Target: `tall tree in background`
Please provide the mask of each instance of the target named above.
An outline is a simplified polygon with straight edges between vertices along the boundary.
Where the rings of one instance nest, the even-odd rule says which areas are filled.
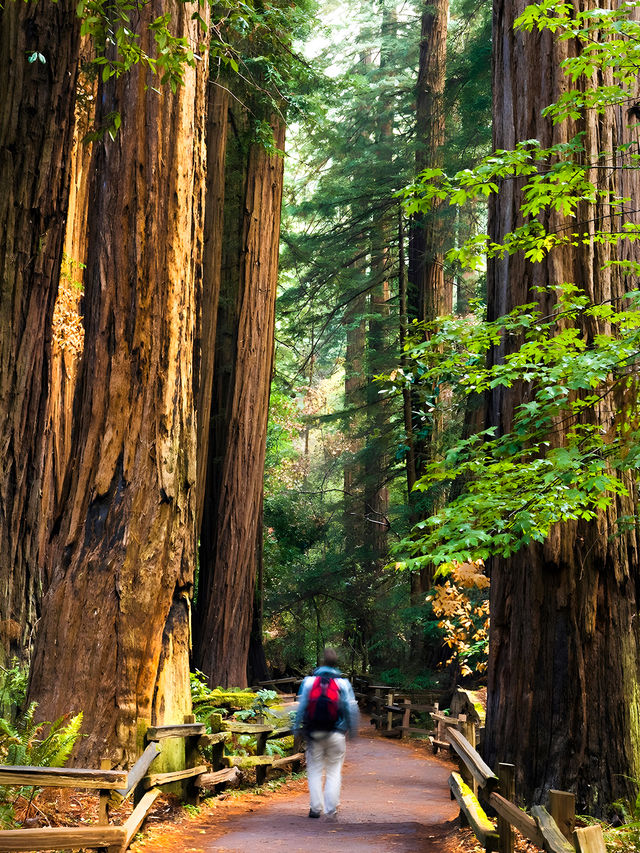
[[[449,0],[438,0],[423,7],[421,21],[420,58],[416,91],[416,173],[428,168],[442,168],[444,161],[445,127],[445,96]],[[437,205],[430,212],[411,221],[409,239],[409,277],[408,300],[409,315],[419,321],[430,321],[452,312],[453,294],[451,282],[445,279],[444,259],[445,237],[444,225]],[[441,450],[443,422],[433,414],[429,421],[423,416],[407,429],[412,447],[406,457],[406,464],[416,466],[407,475],[408,483],[414,483],[421,476],[424,464]],[[423,606],[425,595],[433,580],[433,568],[427,567],[411,574],[411,600],[415,607]],[[414,522],[432,510],[432,505],[426,509],[418,504],[417,493],[409,492],[409,502]],[[423,652],[423,633],[419,627],[412,638],[414,653],[420,657]],[[422,409],[414,399],[413,412]],[[444,389],[433,389],[434,398]],[[430,496],[430,500],[438,500],[438,496]]]
[[[544,544],[528,546],[509,559],[495,557],[491,564],[491,624],[489,691],[485,756],[490,764],[507,760],[518,767],[518,789],[526,800],[540,801],[549,787],[577,791],[579,807],[601,811],[604,805],[629,794],[640,774],[639,735],[637,717],[640,635],[637,615],[640,580],[636,528],[619,528],[617,519],[637,514],[637,489],[631,475],[624,475],[627,496],[620,496],[593,521],[569,522],[554,528]],[[555,125],[541,114],[544,107],[558,99],[566,84],[559,64],[580,49],[576,42],[555,40],[549,32],[513,32],[514,18],[525,10],[525,0],[496,0],[494,11],[494,146],[510,150],[519,141],[536,138],[545,146],[566,141],[581,132],[586,163],[597,163],[601,152],[607,152],[607,168],[598,170],[595,181],[603,196],[595,203],[582,202],[576,227],[593,235],[599,227],[610,228],[607,194],[637,199],[640,190],[638,169],[625,169],[617,146],[634,138],[624,109],[610,107],[606,112],[586,111],[583,118]],[[617,251],[607,241],[587,240],[569,248],[556,248],[543,263],[530,264],[520,254],[492,260],[488,272],[488,319],[504,315],[518,305],[537,301],[544,317],[554,310],[554,294],[537,288],[575,281],[593,303],[621,304],[628,287],[618,266],[602,269]],[[490,212],[490,238],[499,240],[520,224],[521,184],[505,180]],[[510,431],[516,407],[526,399],[527,387],[519,383],[512,388],[497,387],[490,395],[486,422],[501,433]],[[594,422],[605,425],[615,421],[615,403],[610,393],[593,409]],[[585,339],[592,342],[604,322],[593,318],[582,329]],[[554,231],[565,223],[558,214],[547,214],[541,221]],[[552,441],[560,447],[568,421],[558,422]],[[580,0],[577,10],[596,7],[588,0]],[[630,248],[629,257],[638,261],[637,249]],[[499,361],[505,352],[497,349],[493,358]]]
[[[40,500],[43,466],[42,456],[50,376],[51,326],[62,256],[70,182],[69,154],[73,134],[80,23],[76,15],[76,4],[63,0],[54,4],[44,0],[32,4],[6,2],[0,9],[0,235],[0,395],[0,442],[3,464],[0,480],[0,663],[14,653],[28,657],[43,584],[38,551],[42,519]]]
[[[195,472],[196,433],[192,367],[195,309],[196,268],[200,260],[204,203],[204,126],[207,61],[206,57],[183,69],[183,85],[156,91],[149,70],[140,63],[125,75],[100,82],[98,122],[106,122],[117,113],[123,124],[114,140],[106,133],[94,150],[88,230],[85,309],[86,331],[83,361],[77,387],[72,459],[54,545],[57,558],[39,629],[29,691],[44,718],[53,719],[65,712],[83,710],[87,735],[77,749],[78,761],[107,754],[122,764],[136,756],[138,723],[171,721],[189,709],[189,601],[195,561]],[[153,0],[140,9],[140,42],[149,54],[154,49],[149,25],[170,14],[172,31],[194,52],[207,38],[188,7],[173,0]]]
[[[278,256],[283,178],[284,123],[278,116],[271,116],[272,149],[255,137],[255,127],[248,109],[235,103],[230,106],[227,150],[224,233],[206,484],[200,542],[195,661],[213,684],[246,685],[248,654],[260,542],[257,535],[262,523],[262,497],[268,406],[273,357]]]

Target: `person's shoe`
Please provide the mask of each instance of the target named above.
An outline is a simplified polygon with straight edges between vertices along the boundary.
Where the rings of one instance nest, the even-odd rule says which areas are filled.
[[[336,821],[337,819],[337,812],[335,809],[334,811],[325,813],[325,820],[330,821]]]
[[[314,809],[310,809],[309,812],[308,817],[311,818],[319,818],[321,817],[321,813],[313,810]]]

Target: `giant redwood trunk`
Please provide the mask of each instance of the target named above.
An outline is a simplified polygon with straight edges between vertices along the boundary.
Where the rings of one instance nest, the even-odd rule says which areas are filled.
[[[251,120],[246,109],[234,104],[231,108],[228,137],[224,235],[210,427],[206,490],[201,531],[195,653],[196,663],[213,684],[245,685],[257,566],[256,552],[261,511],[267,420],[274,342],[275,304],[283,175],[283,156],[270,152],[251,138]],[[278,118],[271,119],[276,149],[284,147],[285,126]]]
[[[486,757],[491,765],[503,760],[517,765],[517,788],[526,802],[543,801],[549,788],[576,791],[579,809],[599,811],[619,797],[630,795],[640,774],[640,730],[638,711],[640,627],[638,623],[639,560],[637,533],[617,530],[616,517],[636,514],[636,484],[627,477],[628,494],[593,521],[558,525],[544,544],[525,549],[512,558],[491,561],[491,622]],[[596,162],[597,151],[611,152],[630,137],[626,115],[619,109],[599,118],[594,112],[572,126],[552,126],[540,113],[568,85],[558,66],[575,44],[554,42],[550,34],[513,33],[513,19],[525,9],[525,0],[497,0],[494,9],[494,146],[509,149],[519,141],[536,137],[544,145],[564,141],[582,130],[587,161]],[[488,277],[489,319],[504,314],[519,304],[538,301],[545,315],[552,307],[552,297],[538,294],[535,287],[574,281],[593,301],[620,300],[629,287],[615,268],[601,270],[615,249],[594,244],[554,252],[547,261],[533,266],[518,255],[491,262]],[[506,181],[490,213],[491,237],[499,239],[518,224],[519,185]],[[489,398],[488,422],[504,432],[510,428],[514,408],[522,399],[522,390],[500,389]],[[638,170],[601,169],[597,178],[600,189],[637,199],[640,187]],[[579,213],[581,227],[590,231],[609,225],[605,203],[583,205]],[[594,413],[598,423],[609,424],[615,415],[614,401],[606,397]],[[598,332],[597,321],[583,331],[589,338]],[[557,425],[556,440],[561,440],[562,423]],[[561,226],[563,221],[547,222],[550,227]]]
[[[40,539],[38,551],[42,568],[42,592],[48,588],[53,561],[48,553],[52,529],[60,504],[70,454],[73,418],[73,404],[77,375],[84,344],[84,331],[81,314],[83,287],[83,273],[86,251],[89,175],[92,145],[82,142],[93,124],[97,80],[81,73],[78,77],[78,96],[76,103],[73,143],[70,159],[70,187],[67,220],[63,250],[63,259],[53,317],[52,342],[49,364],[49,386],[43,459]],[[91,58],[92,46],[86,37],[81,45],[79,62],[81,66]]]
[[[189,603],[195,560],[195,465],[196,435],[192,368],[195,324],[195,273],[201,254],[204,195],[204,136],[206,59],[184,70],[184,82],[174,94],[139,67],[100,86],[98,122],[114,110],[121,113],[122,126],[114,141],[107,135],[95,147],[92,166],[85,283],[85,348],[76,393],[72,459],[54,544],[56,555],[51,586],[44,599],[31,676],[30,697],[39,702],[39,714],[49,720],[66,711],[84,711],[84,737],[77,746],[76,759],[83,763],[107,754],[122,764],[136,757],[138,729],[149,723],[177,722],[189,709]],[[176,0],[152,0],[138,11],[142,49],[153,51],[148,24],[169,12],[173,31],[194,46],[206,39],[190,9]]]
[[[6,2],[0,8],[0,444],[2,459],[0,478],[0,664],[14,653],[27,658],[39,607],[41,584],[38,550],[41,519],[40,497],[51,342],[51,325],[61,261],[69,191],[69,157],[72,139],[80,25],[72,1],[29,3]]]

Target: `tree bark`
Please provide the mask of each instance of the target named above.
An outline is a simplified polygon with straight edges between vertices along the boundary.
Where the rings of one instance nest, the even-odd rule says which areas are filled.
[[[100,84],[98,121],[118,110],[123,122],[118,135],[95,144],[92,166],[87,251],[84,355],[76,393],[72,453],[74,464],[65,483],[64,506],[56,528],[54,577],[43,603],[29,693],[39,704],[39,715],[50,720],[67,711],[84,711],[84,737],[78,744],[74,758],[81,763],[108,755],[121,765],[136,758],[139,725],[179,721],[190,708],[188,673],[188,617],[195,559],[196,430],[192,371],[195,324],[196,271],[201,258],[204,199],[205,93],[207,58],[184,70],[184,82],[173,94],[167,86],[156,92],[156,80],[139,65],[123,76]],[[196,49],[207,38],[187,7],[175,0],[152,0],[140,9],[140,42],[149,53],[152,49],[149,23],[169,12],[172,30]]]
[[[202,294],[196,350],[194,356],[198,390],[197,507],[196,511],[197,529],[201,528],[205,497],[215,356],[215,348],[218,308],[221,282],[221,265],[223,238],[225,187],[225,163],[229,102],[229,91],[219,81],[211,79],[208,92],[207,135],[207,163],[204,242],[202,278]]]
[[[275,307],[281,206],[283,183],[283,157],[252,141],[248,110],[235,105],[231,106],[227,154],[224,236],[206,486],[201,534],[198,590],[196,663],[213,684],[245,686],[256,574],[256,543],[262,497],[268,407],[274,347]],[[271,118],[276,149],[284,148],[285,127],[280,119]]]
[[[85,144],[83,140],[95,120],[95,98],[98,82],[80,73],[78,77],[71,168],[69,200],[61,270],[57,297],[52,321],[53,327],[43,464],[40,539],[38,551],[42,568],[42,595],[49,586],[52,561],[48,552],[53,525],[58,513],[70,454],[73,417],[73,402],[77,376],[84,344],[84,329],[82,321],[83,273],[86,257],[89,174],[93,144]],[[87,38],[81,42],[79,62],[81,66],[91,58],[93,48]]]
[[[575,791],[579,809],[600,813],[607,804],[634,792],[640,773],[640,734],[637,714],[640,634],[637,615],[640,578],[636,531],[620,533],[615,518],[636,513],[636,483],[625,477],[630,493],[592,522],[570,523],[555,527],[544,544],[522,550],[510,559],[494,559],[491,564],[491,626],[486,751],[488,763],[511,762],[517,766],[517,788],[526,802],[543,802],[549,788]],[[540,113],[568,86],[559,63],[578,47],[570,42],[556,43],[549,33],[513,33],[513,19],[524,10],[526,0],[497,0],[494,6],[494,147],[509,149],[518,141],[536,137],[544,146],[571,138],[582,130],[587,161],[595,162],[598,151],[612,152],[617,145],[631,139],[623,111],[613,109],[600,118],[593,111],[577,124],[552,126]],[[545,262],[533,266],[518,255],[492,261],[488,273],[488,306],[490,320],[525,302],[538,302],[545,315],[553,308],[553,296],[536,292],[536,287],[575,281],[594,302],[621,299],[628,288],[617,268],[601,269],[616,249],[594,244],[555,251]],[[490,235],[497,240],[519,224],[520,184],[506,181],[490,211]],[[495,390],[488,400],[487,423],[508,432],[515,408],[523,399],[525,388]],[[598,172],[598,187],[635,199],[640,191],[638,170],[620,171],[613,168]],[[589,232],[609,223],[607,205],[601,201],[595,206],[583,205],[579,219]],[[605,398],[594,413],[598,423],[609,423],[615,414],[615,401]],[[599,320],[584,330],[588,338],[597,333]],[[563,224],[560,218],[544,222],[551,229]],[[563,426],[558,423],[556,441],[561,442]],[[505,354],[497,350],[494,360]]]
[[[263,611],[264,591],[263,538],[264,534],[263,523],[263,502],[261,502],[255,547],[256,561],[256,585],[254,598],[247,667],[247,680],[249,685],[254,685],[260,682],[269,680],[271,676],[266,659],[263,641]]]
[[[42,517],[40,501],[51,342],[51,325],[61,261],[69,192],[69,154],[71,149],[79,43],[79,26],[74,3],[64,0],[54,4],[44,0],[27,4],[7,2],[0,9],[0,311],[0,442],[3,464],[0,480],[0,663],[15,655],[27,659],[38,612],[42,583],[38,551]]]
[[[424,6],[421,21],[421,35],[416,108],[416,130],[417,134],[416,171],[442,167],[445,136],[444,99],[446,76],[447,34],[449,0],[437,0]],[[409,238],[409,281],[408,296],[410,317],[429,322],[452,311],[453,290],[450,282],[445,281],[443,232],[437,204],[428,214],[410,221]],[[432,423],[428,426],[423,418],[414,420],[412,435],[413,452],[407,456],[406,464],[415,466],[407,475],[408,483],[415,483],[422,475],[426,463],[437,453],[442,431],[442,422],[435,414]],[[412,574],[410,581],[411,604],[415,607],[421,607],[433,580],[433,567],[429,566]],[[416,522],[435,511],[438,498],[433,499],[427,508],[420,506],[414,492],[409,493],[412,522]],[[415,658],[422,659],[424,651],[422,631],[419,626],[412,639],[412,651]],[[413,411],[420,411],[423,407],[419,400],[413,399]]]

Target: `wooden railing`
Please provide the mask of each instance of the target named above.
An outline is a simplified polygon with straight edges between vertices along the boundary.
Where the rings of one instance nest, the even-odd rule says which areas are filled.
[[[278,768],[291,764],[294,770],[298,768],[304,756],[294,741],[294,754],[286,756],[265,755],[268,740],[287,737],[293,733],[290,727],[279,728],[262,724],[247,724],[224,719],[218,714],[211,717],[213,733],[207,733],[204,725],[195,722],[195,716],[186,717],[183,724],[147,728],[145,736],[147,745],[140,757],[128,772],[110,769],[105,766],[98,770],[12,766],[0,766],[0,784],[10,786],[65,787],[97,790],[99,794],[98,822],[92,826],[21,829],[0,831],[0,851],[31,851],[96,849],[110,853],[124,853],[142,824],[163,787],[171,785],[178,788],[184,801],[197,805],[203,790],[215,791],[218,786],[237,780],[242,769],[255,767],[257,784],[264,782],[269,767]],[[153,773],[150,767],[162,752],[162,741],[177,738],[184,740],[184,766]],[[224,756],[224,745],[236,733],[255,735],[257,755],[244,757]],[[122,805],[129,798],[133,798],[134,810],[122,826],[109,824],[109,809]],[[202,754],[203,748],[211,748],[212,761],[205,761]]]
[[[569,792],[549,791],[549,811],[541,805],[532,806],[530,815],[515,804],[515,766],[504,763],[499,765],[498,774],[494,774],[462,732],[450,726],[445,735],[460,760],[467,779],[461,773],[453,772],[448,780],[450,788],[472,830],[487,852],[513,853],[515,846],[513,827],[536,846],[550,853],[606,853],[601,826],[596,825],[586,828],[575,829],[575,796]],[[480,791],[498,816],[497,831],[483,809],[478,797]]]
[[[575,828],[575,797],[572,793],[550,790],[549,795],[549,810],[540,805],[532,806],[530,815],[515,804],[515,766],[505,763],[499,765],[497,774],[486,764],[477,750],[485,728],[465,715],[451,716],[440,712],[437,700],[433,704],[415,703],[409,696],[400,694],[397,689],[388,685],[372,684],[366,679],[356,677],[354,681],[357,698],[370,714],[372,722],[383,735],[402,737],[406,732],[427,735],[434,750],[451,749],[460,761],[460,772],[450,773],[449,787],[471,829],[487,852],[514,853],[515,845],[513,827],[536,846],[551,853],[606,853],[602,827],[598,825],[581,828]],[[411,726],[412,713],[429,714],[433,727],[426,729]],[[481,797],[498,817],[496,827],[481,805]]]

